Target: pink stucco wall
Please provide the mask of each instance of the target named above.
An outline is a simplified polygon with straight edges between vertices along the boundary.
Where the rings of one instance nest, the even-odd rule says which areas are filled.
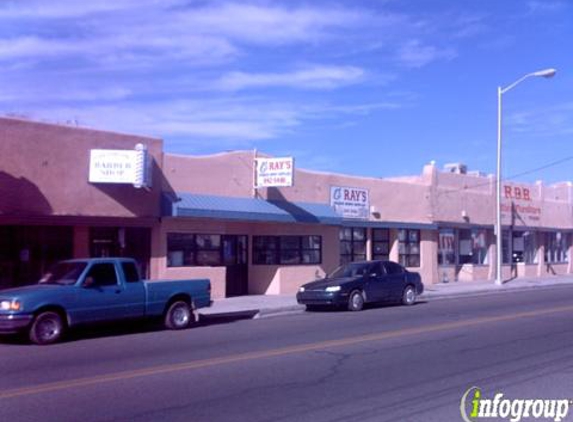
[[[41,123],[18,119],[0,117],[0,216],[81,216],[158,218],[160,213],[161,174],[158,170],[162,165],[162,141],[157,139],[54,124]],[[137,143],[146,144],[155,164],[154,181],[152,190],[136,189],[131,185],[92,184],[88,182],[90,149],[133,149]]]
[[[180,233],[245,235],[249,236],[249,257],[248,261],[249,287],[249,294],[273,294],[294,293],[300,285],[312,280],[317,276],[333,270],[338,265],[339,247],[337,227],[309,224],[248,223],[202,219],[182,219],[166,218],[160,227],[156,228],[153,233],[154,243],[154,258],[152,258],[152,278],[161,278],[184,279],[198,277],[207,277],[211,279],[214,299],[225,297],[226,271],[225,267],[183,267],[171,268],[167,267],[167,233],[172,232]],[[252,236],[254,235],[286,235],[309,234],[322,236],[323,252],[323,262],[318,265],[283,266],[252,265]]]

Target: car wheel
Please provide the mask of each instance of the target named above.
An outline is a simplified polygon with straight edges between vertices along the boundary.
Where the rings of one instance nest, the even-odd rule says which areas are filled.
[[[364,305],[364,298],[363,294],[359,291],[354,291],[350,294],[348,304],[348,310],[353,311],[360,311],[363,309]]]
[[[172,303],[166,312],[164,322],[166,328],[174,330],[178,330],[187,328],[191,323],[193,319],[193,314],[191,310],[191,306],[186,302],[182,300],[180,300]]]
[[[51,311],[45,311],[36,316],[29,330],[29,338],[31,342],[40,345],[44,345],[57,342],[63,335],[65,327],[62,317],[57,312]]]
[[[416,302],[416,298],[417,296],[416,291],[413,286],[409,285],[404,289],[402,296],[402,301],[401,299],[402,304],[408,306],[412,305]]]

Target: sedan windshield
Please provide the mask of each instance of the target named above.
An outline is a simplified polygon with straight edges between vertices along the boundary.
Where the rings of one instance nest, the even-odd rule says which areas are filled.
[[[49,284],[70,285],[75,284],[85,268],[87,264],[80,262],[62,262],[53,266],[39,281],[40,284]]]
[[[351,263],[339,267],[330,274],[327,278],[341,278],[361,276],[367,274],[370,266],[370,264],[360,263]]]

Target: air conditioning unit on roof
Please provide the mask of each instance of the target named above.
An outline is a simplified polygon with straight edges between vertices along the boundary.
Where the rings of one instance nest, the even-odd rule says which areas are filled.
[[[467,165],[466,165],[462,163],[449,163],[444,165],[444,171],[449,173],[462,174],[467,174]]]

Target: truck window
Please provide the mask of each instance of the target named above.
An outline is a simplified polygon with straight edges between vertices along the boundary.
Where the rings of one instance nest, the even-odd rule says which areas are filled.
[[[135,264],[131,262],[123,262],[121,265],[124,273],[125,281],[128,283],[136,282],[140,281],[140,278],[139,273]]]
[[[86,274],[86,279],[92,277],[94,285],[103,286],[118,285],[117,275],[116,277],[115,267],[113,263],[103,263],[101,264],[94,264],[90,269],[87,275]]]

